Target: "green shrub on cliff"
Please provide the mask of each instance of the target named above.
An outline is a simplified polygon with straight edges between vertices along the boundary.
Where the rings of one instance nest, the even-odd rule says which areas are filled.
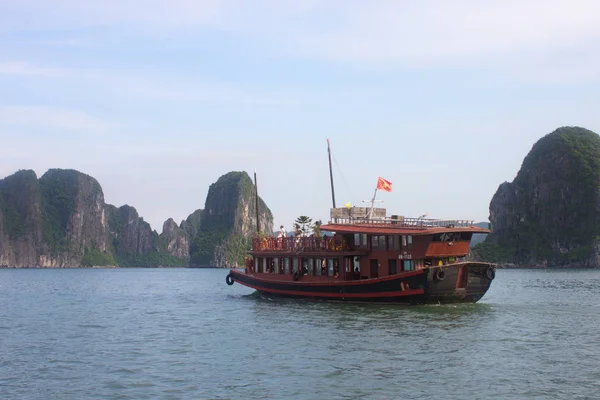
[[[4,179],[0,180],[0,217],[3,221],[3,229],[11,240],[20,239],[27,235],[33,235],[34,216],[30,214],[36,210],[39,203],[39,186],[37,178],[34,171],[30,170],[22,170]]]
[[[117,264],[115,260],[111,254],[102,252],[95,247],[91,248],[85,247],[84,252],[84,256],[81,262],[82,266],[90,267],[95,266],[116,266]]]
[[[223,266],[243,263],[243,257],[250,248],[250,238],[256,231],[255,192],[254,184],[246,172],[234,171],[222,176],[210,186],[204,207],[199,217],[194,218],[195,223],[190,225],[190,217],[183,226],[190,238],[190,262],[192,266],[207,266],[212,265]],[[272,214],[262,199],[258,198],[261,229],[266,232],[272,232]]]
[[[77,182],[79,172],[74,170],[66,170],[50,169],[39,179],[42,199],[42,232],[45,242],[53,253],[66,250],[69,246],[66,235],[69,219],[75,210],[78,180]]]
[[[133,253],[117,254],[116,257],[117,264],[121,267],[188,267],[188,261],[186,260],[179,259],[167,253],[161,252],[150,252],[152,253],[140,254],[131,254]]]

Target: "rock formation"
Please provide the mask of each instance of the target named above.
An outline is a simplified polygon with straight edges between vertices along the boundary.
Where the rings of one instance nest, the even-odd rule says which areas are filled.
[[[105,204],[102,188],[94,178],[74,170],[50,169],[38,180],[34,172],[28,170],[20,171],[0,181],[0,266],[21,267],[59,267],[63,268],[98,265],[152,266],[161,265],[187,265],[187,241],[176,240],[171,244],[171,232],[161,237],[139,216],[135,208],[128,206],[116,207]]]
[[[50,169],[40,179],[32,170],[22,170],[0,181],[0,267],[39,267],[122,266],[141,267],[164,266],[190,266],[190,260],[193,266],[226,266],[240,264],[250,245],[250,238],[256,229],[254,186],[246,172],[232,172],[223,176],[209,188],[205,209],[196,211],[178,226],[170,217],[164,224],[160,235],[149,226],[132,206],[125,205],[118,208],[105,202],[101,186],[94,178],[74,170]],[[273,217],[263,201],[259,198],[261,229],[264,233],[272,231]]]
[[[563,127],[545,136],[536,143],[524,160],[521,168],[513,182],[500,185],[490,204],[490,219],[492,231],[484,243],[474,247],[474,253],[484,259],[523,266],[554,266],[599,267],[600,228],[600,137],[595,133],[581,127]]]
[[[190,237],[190,250],[191,262],[193,266],[206,266],[210,265],[220,267],[240,265],[243,261],[243,257],[250,246],[250,239],[256,231],[256,196],[254,184],[246,172],[230,172],[220,177],[209,189],[204,210],[198,210],[187,218],[182,224],[183,229],[187,230]],[[259,223],[261,232],[273,232],[273,216],[263,200],[259,198]]]
[[[167,253],[180,259],[189,260],[189,245],[188,236],[186,232],[176,224],[172,217],[163,223],[163,230],[161,236],[161,244],[162,250],[167,252]]]

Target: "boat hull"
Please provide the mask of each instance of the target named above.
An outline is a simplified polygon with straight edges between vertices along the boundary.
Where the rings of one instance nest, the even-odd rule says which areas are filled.
[[[460,263],[408,272],[379,278],[346,281],[334,279],[319,281],[311,281],[302,276],[295,282],[291,276],[247,273],[231,269],[228,279],[231,283],[236,282],[270,296],[279,297],[306,298],[328,300],[419,304],[438,303],[476,303],[487,291],[495,274],[495,268],[489,263]]]

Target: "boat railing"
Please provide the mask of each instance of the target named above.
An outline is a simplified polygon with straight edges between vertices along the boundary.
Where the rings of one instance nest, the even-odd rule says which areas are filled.
[[[309,236],[311,237],[254,237],[252,240],[252,250],[257,251],[321,251],[325,252],[338,251],[345,251],[350,250],[347,243],[342,237],[333,237],[329,236],[319,237]]]
[[[354,225],[359,224],[366,224],[376,226],[382,226],[396,228],[401,228],[424,229],[436,227],[444,227],[448,228],[463,227],[470,227],[474,226],[474,220],[442,220],[436,219],[414,218],[401,217],[397,216],[391,216],[393,217],[377,218],[335,218],[330,223],[339,224],[350,224]]]

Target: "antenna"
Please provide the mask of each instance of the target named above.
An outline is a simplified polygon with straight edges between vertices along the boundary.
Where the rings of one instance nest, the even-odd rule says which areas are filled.
[[[364,200],[362,201],[366,203],[370,203],[370,209],[368,215],[367,214],[368,219],[372,219],[373,214],[374,204],[376,202],[383,202],[383,200],[376,200],[377,188],[376,188],[374,192],[374,195],[372,199],[370,200]]]
[[[255,196],[255,204],[256,222],[256,226],[257,234],[260,234],[260,230],[259,211],[259,200],[258,193],[256,169],[254,169],[254,176]]]
[[[334,185],[332,168],[331,157],[330,142],[328,137],[327,139],[327,148],[328,152],[329,168],[330,177],[331,191],[332,198],[333,208],[336,208],[335,196],[334,189]]]

